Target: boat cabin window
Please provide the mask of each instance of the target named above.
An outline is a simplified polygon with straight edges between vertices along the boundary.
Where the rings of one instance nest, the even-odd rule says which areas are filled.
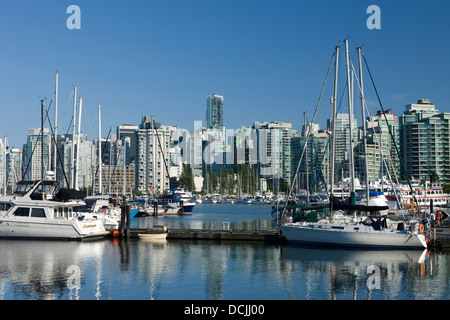
[[[56,218],[61,218],[62,216],[62,209],[61,207],[57,207],[53,209],[55,219]]]
[[[73,214],[72,208],[66,207],[59,207],[54,209],[54,216],[57,218],[72,218]]]
[[[8,203],[0,203],[0,211],[8,211],[11,207],[12,206]]]
[[[14,216],[19,216],[28,217],[29,215],[30,208],[28,208],[18,207],[14,212]]]
[[[32,208],[31,215],[31,217],[45,218],[46,217],[45,212],[43,208]]]

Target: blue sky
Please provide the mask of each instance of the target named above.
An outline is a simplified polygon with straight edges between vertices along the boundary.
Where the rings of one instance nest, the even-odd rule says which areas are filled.
[[[48,106],[54,93],[55,73],[59,71],[59,132],[67,132],[72,113],[72,88],[76,84],[83,99],[82,129],[92,140],[97,134],[97,104],[102,104],[102,132],[105,137],[110,129],[124,123],[139,124],[142,115],[153,116],[163,124],[176,125],[192,131],[195,119],[205,121],[207,93],[218,93],[224,96],[224,125],[231,130],[250,125],[255,121],[286,121],[299,129],[303,122],[303,111],[312,118],[335,46],[344,47],[343,40],[349,38],[350,52],[356,67],[356,45],[362,45],[384,106],[399,114],[403,113],[405,105],[423,98],[430,98],[441,112],[450,112],[449,98],[450,50],[450,3],[446,1],[350,1],[227,0],[97,1],[58,0],[26,1],[1,1],[0,8],[0,106],[1,113],[0,138],[6,136],[10,144],[20,148],[26,140],[27,128],[40,127],[40,100],[45,99]],[[315,122],[323,126],[330,115],[331,74]],[[70,30],[66,27],[67,7],[74,4],[81,8],[81,30]],[[367,7],[374,4],[381,8],[381,30],[370,30],[366,27]],[[366,97],[373,114],[377,111],[376,99],[368,76],[365,72]],[[359,103],[356,99],[354,116],[359,117]],[[342,90],[346,76],[342,74],[339,85]],[[53,122],[53,103],[50,112]]]

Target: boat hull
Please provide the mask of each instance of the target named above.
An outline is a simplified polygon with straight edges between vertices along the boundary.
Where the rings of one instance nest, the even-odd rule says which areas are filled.
[[[15,218],[13,219],[0,219],[0,238],[19,239],[40,239],[75,240],[80,240],[92,238],[101,238],[109,234],[104,228],[100,221],[85,221],[81,222],[76,220],[56,219],[37,219],[33,222],[32,218],[24,219]]]
[[[423,249],[427,247],[424,235],[405,231],[399,231],[391,229],[375,230],[364,230],[370,227],[358,226],[328,226],[323,229],[315,225],[288,224],[280,227],[282,231],[289,243],[298,244],[346,247],[362,248],[405,249]],[[359,228],[358,231],[349,229],[351,228]]]
[[[164,240],[167,238],[167,234],[166,232],[164,233],[154,233],[138,234],[138,237],[142,240],[150,241],[153,240]]]

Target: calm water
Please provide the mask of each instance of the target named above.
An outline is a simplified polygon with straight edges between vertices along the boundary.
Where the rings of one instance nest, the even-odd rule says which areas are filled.
[[[0,299],[13,300],[35,300],[42,299],[65,300],[126,300],[131,299],[188,300],[306,300],[310,299],[373,300],[450,299],[450,254],[415,251],[371,251],[314,249],[288,246],[265,245],[258,243],[232,242],[184,241],[145,242],[136,239],[127,241],[105,240],[90,242],[22,241],[0,240]],[[272,229],[276,227],[270,217],[270,206],[232,205],[204,205],[197,205],[192,216],[152,218],[135,218],[133,223],[135,227],[144,227],[156,224],[165,224],[172,228],[221,229],[225,221],[234,229]]]

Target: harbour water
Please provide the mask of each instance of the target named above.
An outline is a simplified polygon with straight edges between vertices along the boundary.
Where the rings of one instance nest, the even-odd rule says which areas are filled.
[[[121,240],[109,239],[89,242],[37,241],[22,241],[0,240],[0,299],[9,300],[230,300],[448,300],[450,296],[450,253],[421,251],[370,251],[309,248],[246,242],[229,242],[170,240],[147,242],[137,239]],[[198,204],[191,216],[135,218],[131,227],[145,228],[157,224],[180,229],[221,229],[228,221],[230,229],[269,230],[277,228],[270,214],[271,206]]]

